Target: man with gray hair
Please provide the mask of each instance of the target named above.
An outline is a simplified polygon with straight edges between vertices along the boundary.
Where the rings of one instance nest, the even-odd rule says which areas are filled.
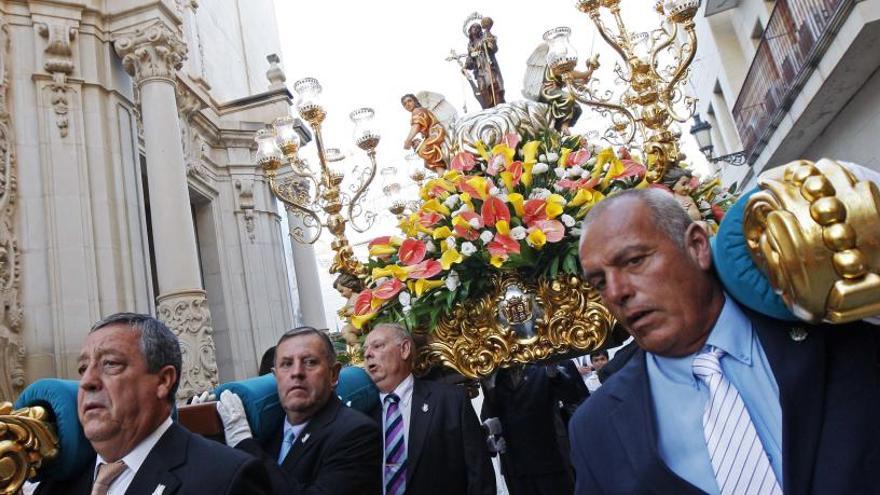
[[[817,326],[773,320],[740,306],[726,293],[713,270],[709,236],[669,194],[655,188],[618,193],[597,204],[584,220],[579,256],[586,280],[599,292],[606,307],[633,336],[639,348],[630,360],[585,402],[569,423],[577,494],[670,493],[687,494],[875,493],[880,483],[880,471],[876,470],[880,441],[880,374],[878,370],[878,330],[863,324]]]
[[[377,423],[360,412],[345,406],[335,393],[341,367],[337,360],[334,348],[326,333],[311,327],[299,327],[284,333],[277,343],[273,370],[280,402],[286,417],[282,427],[262,444],[253,439],[240,397],[229,391],[223,392],[217,405],[224,427],[227,444],[260,458],[270,473],[275,494],[381,495],[379,471],[381,457],[380,433]]]
[[[81,377],[77,400],[78,416],[86,437],[98,455],[76,479],[44,482],[36,489],[38,494],[114,495],[156,493],[166,495],[178,493],[258,494],[271,492],[268,475],[262,465],[252,457],[201,437],[172,422],[171,414],[179,381],[182,357],[177,337],[160,321],[147,314],[118,313],[99,321],[90,330],[78,360],[78,370]]]
[[[382,402],[382,426],[384,433],[384,463],[381,471],[384,495],[397,495],[410,494],[427,495],[436,494],[487,495],[496,493],[495,478],[484,436],[474,410],[463,388],[439,382],[415,379],[412,373],[414,353],[414,344],[410,335],[400,324],[383,322],[369,332],[365,341],[364,354],[366,371],[379,389]]]

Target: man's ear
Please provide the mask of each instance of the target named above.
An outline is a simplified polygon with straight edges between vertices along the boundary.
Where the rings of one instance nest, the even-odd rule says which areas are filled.
[[[709,240],[709,236],[703,225],[698,222],[693,222],[688,227],[685,234],[685,250],[691,258],[701,269],[705,271],[710,269],[712,261],[711,256],[711,246]]]
[[[412,341],[406,337],[401,344],[401,355],[404,361],[408,361],[412,355],[413,350],[412,349]]]
[[[171,365],[166,365],[159,370],[157,374],[159,380],[157,390],[157,397],[160,399],[167,400],[178,378],[176,369]]]
[[[331,376],[331,383],[333,387],[337,386],[340,373],[342,366],[337,360],[330,366]]]

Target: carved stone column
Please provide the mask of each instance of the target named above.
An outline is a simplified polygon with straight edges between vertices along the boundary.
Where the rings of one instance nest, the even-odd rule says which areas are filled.
[[[0,397],[7,399],[16,397],[25,385],[24,362],[25,353],[23,339],[21,334],[22,318],[19,251],[18,240],[15,230],[15,208],[17,176],[14,149],[14,135],[11,128],[12,123],[7,102],[9,86],[8,67],[10,59],[10,42],[6,23],[0,26]]]
[[[148,189],[150,196],[151,218],[158,277],[158,315],[179,337],[184,355],[184,361],[178,396],[183,398],[216,385],[218,375],[209,309],[202,286],[196,240],[190,204],[175,92],[175,71],[180,68],[187,48],[180,40],[177,30],[157,21],[133,32],[116,36],[115,47],[127,72],[132,75],[140,91],[147,166]]]

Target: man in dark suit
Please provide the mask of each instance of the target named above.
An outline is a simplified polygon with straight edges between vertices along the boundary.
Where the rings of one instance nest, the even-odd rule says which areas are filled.
[[[224,425],[227,443],[261,459],[269,472],[276,494],[301,494],[368,495],[381,494],[380,475],[381,451],[380,431],[375,421],[361,413],[343,405],[334,392],[341,367],[337,361],[335,351],[327,335],[311,327],[301,327],[285,332],[276,346],[274,373],[277,381],[279,398],[286,415],[285,425],[263,445],[253,439],[240,398],[228,391],[224,391],[217,406]]]
[[[364,344],[366,370],[379,389],[383,405],[382,424],[385,438],[378,443],[385,451],[383,468],[377,471],[383,479],[385,495],[427,495],[436,494],[487,495],[496,493],[495,479],[486,444],[486,438],[481,429],[475,412],[463,388],[443,383],[415,379],[412,374],[413,342],[407,331],[398,324],[380,324],[369,333]]]
[[[539,494],[558,495],[571,494],[574,487],[569,455],[569,444],[559,404],[569,404],[575,407],[588,396],[588,392],[574,364],[569,359],[559,364],[515,366],[497,371],[492,379],[483,381],[484,398],[482,418],[497,417],[501,424],[501,434],[506,446],[501,452],[501,464],[507,487],[511,495],[528,495]]]
[[[196,435],[173,423],[170,416],[179,379],[181,355],[178,339],[162,322],[148,315],[121,313],[109,317],[95,324],[86,339],[79,361],[80,382],[77,401],[78,415],[86,437],[97,452],[97,458],[81,475],[71,480],[55,480],[42,482],[35,493],[75,495],[159,494],[163,495],[206,493],[229,494],[255,494],[270,493],[269,479],[264,467],[252,457]]]
[[[586,279],[599,290],[608,309],[629,329],[641,349],[578,410],[570,425],[577,493],[811,493],[876,493],[880,484],[880,423],[880,385],[877,329],[859,324],[832,328],[785,324],[743,310],[725,293],[712,270],[708,235],[667,195],[657,189],[622,193],[605,200],[590,212],[584,221],[580,256]]]

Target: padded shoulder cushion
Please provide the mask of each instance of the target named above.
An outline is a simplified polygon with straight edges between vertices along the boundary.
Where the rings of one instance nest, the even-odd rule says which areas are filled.
[[[261,443],[267,441],[271,435],[281,427],[284,416],[278,397],[276,381],[274,375],[270,373],[259,377],[223,384],[215,388],[215,393],[218,398],[224,390],[229,390],[240,397],[244,406],[248,421],[255,439]]]
[[[743,194],[726,213],[719,227],[717,234],[712,239],[712,248],[713,264],[726,291],[741,304],[755,311],[779,320],[793,321],[798,320],[788,309],[779,295],[775,293],[766,276],[758,269],[750,255],[743,232],[743,222],[746,203],[751,195],[760,190],[756,188]]]
[[[379,398],[379,391],[369,376],[363,368],[352,366],[342,368],[340,375],[336,391],[342,402],[348,406],[365,414],[371,417],[376,408],[381,406]]]
[[[50,410],[59,439],[59,456],[42,467],[34,479],[37,481],[49,479],[66,480],[78,475],[94,461],[95,453],[85,436],[77,416],[77,398],[78,380],[42,379],[31,384],[24,390],[15,403],[15,408],[41,406]]]

